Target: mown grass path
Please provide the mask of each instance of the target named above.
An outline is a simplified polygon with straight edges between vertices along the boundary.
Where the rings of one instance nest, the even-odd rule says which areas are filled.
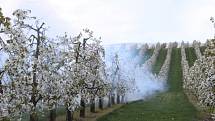
[[[186,58],[188,61],[189,68],[190,67],[192,67],[193,66],[195,61],[197,58],[195,51],[196,50],[192,47],[187,47],[189,48],[185,48]]]
[[[171,62],[168,80],[167,82],[169,86],[169,87],[168,91],[158,94],[151,98],[144,101],[139,101],[130,103],[130,104],[125,105],[121,108],[99,119],[98,121],[198,121],[197,117],[198,113],[194,107],[188,100],[182,89],[182,79],[181,60],[181,56],[180,49],[176,48],[174,48],[172,54]]]

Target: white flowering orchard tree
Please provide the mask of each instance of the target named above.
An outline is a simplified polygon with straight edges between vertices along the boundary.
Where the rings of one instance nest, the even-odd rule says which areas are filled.
[[[109,100],[108,105],[110,106],[116,103],[118,103],[118,104],[125,101],[124,99],[126,94],[135,91],[136,87],[135,83],[135,79],[131,73],[133,73],[129,71],[128,73],[126,69],[124,70],[123,71],[123,66],[119,59],[119,55],[116,53],[112,58],[112,62],[107,69],[108,80],[110,80]]]
[[[10,18],[4,17],[0,10],[0,25],[1,29],[0,46],[0,51],[6,53],[6,61],[0,67],[0,115],[1,119],[5,117],[15,118],[19,117],[18,114],[29,112],[31,121],[37,121],[38,119],[37,112],[46,109],[50,110],[50,121],[55,120],[54,115],[55,110],[57,107],[62,105],[66,107],[67,113],[67,120],[72,121],[72,112],[79,106],[78,99],[81,98],[80,106],[81,105],[80,117],[84,117],[85,113],[85,103],[90,98],[92,106],[92,111],[95,112],[95,98],[100,96],[101,108],[102,106],[102,97],[105,96],[110,88],[110,83],[105,72],[104,53],[104,49],[101,45],[101,40],[99,39],[93,38],[92,31],[86,29],[76,37],[72,38],[66,35],[52,40],[47,38],[45,34],[46,28],[44,27],[45,23],[41,23],[34,17],[30,17],[29,15],[31,11],[18,9],[13,14],[15,17],[13,25],[10,22]]]
[[[9,102],[10,99],[5,97],[7,97],[7,96],[5,92],[6,85],[4,83],[4,78],[7,78],[3,75],[5,75],[6,71],[7,68],[2,64],[4,64],[2,59],[0,59],[1,63],[0,64],[0,120],[4,120],[8,115],[8,109],[7,111],[8,104],[5,102]],[[2,35],[3,33],[4,35],[5,30],[9,29],[11,24],[10,22],[10,18],[4,16],[1,10],[2,10],[0,7],[0,35],[1,33],[0,38],[0,53],[5,53],[5,49],[4,46],[6,42],[6,41],[3,40]]]
[[[61,77],[60,81],[59,82],[61,87],[58,89],[61,89],[60,94],[61,94],[60,99],[60,105],[64,105],[66,108],[67,116],[67,120],[70,121],[73,119],[73,113],[76,108],[79,107],[78,99],[79,97],[80,90],[81,84],[81,80],[83,76],[83,75],[81,72],[83,68],[80,59],[78,58],[79,54],[78,52],[79,44],[78,42],[80,38],[80,35],[76,37],[72,38],[65,34],[65,36],[59,37],[58,38],[58,55],[57,57],[61,65],[59,67],[58,73],[60,73]]]
[[[0,115],[1,117],[4,116],[3,111],[4,113],[4,109],[2,104],[3,88],[3,81],[2,83],[3,79],[3,76],[5,72],[4,68],[3,68],[3,63],[0,63],[1,64],[2,64],[1,66],[0,64],[0,96],[1,94],[0,102],[1,106],[0,104]],[[1,29],[0,33],[4,33],[4,30],[8,28],[9,28],[11,23],[10,22],[10,18],[4,16],[1,10],[2,10],[0,7],[0,31]],[[1,36],[0,37],[0,52],[3,52],[4,48],[3,47],[5,43],[4,42]],[[0,61],[2,61],[1,59]]]
[[[119,77],[119,68],[120,70],[119,65],[119,57],[117,53],[116,53],[112,59],[112,62],[110,66],[107,70],[108,76],[108,80],[112,81],[111,82],[111,88],[109,94],[109,106],[113,105],[114,103],[115,105],[115,101],[116,89],[117,80]]]
[[[183,41],[181,44],[181,63],[183,75],[183,88],[186,89],[190,88],[189,84],[190,86],[192,83],[193,82],[189,80],[191,80],[189,74],[189,67],[188,62],[186,58],[186,54],[185,51],[186,45],[184,43]]]
[[[93,32],[88,29],[84,29],[76,38],[72,40],[72,45],[73,43],[71,54],[72,52],[73,63],[74,61],[73,66],[70,71],[73,74],[71,74],[73,82],[78,86],[79,94],[79,95],[81,99],[80,104],[81,108],[80,111],[80,115],[81,117],[85,117],[85,106],[88,99],[91,99],[92,107],[92,112],[95,112],[95,101],[95,96],[96,96],[101,93],[104,88],[105,90],[104,76],[103,71],[105,67],[104,60],[103,62],[104,50],[102,46],[101,47],[101,43],[100,39],[97,39],[93,37]],[[72,62],[72,60],[69,61]]]
[[[195,39],[193,42],[193,46],[195,50],[195,53],[198,59],[200,59],[202,56],[200,49],[200,47],[201,43],[196,41]]]
[[[210,111],[211,113],[213,118],[215,119],[214,115],[215,99],[215,91],[214,93],[215,85],[214,87],[215,83],[215,40],[213,39],[208,41],[207,42],[207,46],[204,55],[205,56],[200,59],[196,60],[196,61],[193,66],[189,69],[189,72],[190,80],[186,80],[189,82],[193,82],[190,84],[188,83],[189,88],[197,98],[201,104],[206,105],[204,106],[210,107]]]
[[[44,28],[45,23],[41,23],[34,17],[29,16],[30,10],[25,10],[17,9],[13,14],[15,17],[13,27],[12,25],[4,30],[4,36],[7,36],[7,41],[1,40],[1,45],[4,51],[9,55],[4,67],[5,69],[4,78],[5,82],[5,91],[2,95],[7,95],[3,98],[8,101],[3,101],[3,105],[7,105],[5,109],[10,116],[13,114],[20,113],[28,111],[30,112],[30,121],[37,121],[37,110],[44,107],[40,104],[42,104],[48,93],[49,92],[47,87],[53,86],[52,80],[57,76],[52,76],[55,71],[55,67],[51,66],[54,62],[53,60],[55,55],[52,53],[53,49],[52,42],[51,44],[45,35],[46,28]]]
[[[117,104],[124,103],[125,103],[125,98],[126,94],[134,92],[136,90],[136,86],[135,79],[134,77],[129,77],[128,75],[120,74],[119,73],[118,79],[116,83],[116,87],[117,99]]]
[[[3,28],[2,31],[3,37],[7,39],[1,39],[1,43],[2,49],[8,56],[8,58],[5,63],[4,68],[4,74],[2,79],[5,83],[4,82],[3,96],[5,96],[1,99],[5,99],[0,103],[2,103],[5,114],[9,115],[13,118],[12,114],[15,114],[15,112],[20,112],[16,110],[21,110],[25,108],[30,108],[27,105],[28,102],[25,102],[25,100],[30,98],[30,95],[26,94],[23,94],[25,90],[24,86],[26,80],[33,80],[32,76],[29,76],[32,74],[28,72],[34,70],[29,68],[29,66],[34,64],[32,64],[27,58],[30,56],[26,53],[29,52],[28,48],[33,46],[26,46],[28,43],[28,39],[30,40],[30,36],[29,38],[26,36],[23,30],[23,26],[24,22],[23,21],[26,17],[27,11],[24,11],[18,10],[14,12],[14,14],[17,18],[15,20],[15,24],[8,27]]]
[[[95,98],[101,94],[105,88],[106,83],[104,83],[105,78],[104,73],[105,68],[104,57],[104,49],[102,45],[101,47],[101,40],[99,39],[93,38],[92,32],[88,31],[90,30],[85,30],[85,33],[89,34],[88,37],[84,37],[83,40],[83,53],[84,53],[83,57],[81,57],[84,62],[85,70],[88,71],[88,74],[83,82],[83,90],[87,90],[88,94],[89,92],[90,104],[91,104],[90,109],[91,112],[95,112]]]
[[[172,43],[169,43],[167,53],[166,58],[163,65],[162,66],[160,70],[158,75],[158,79],[162,81],[167,81],[169,70],[171,58],[172,50]]]

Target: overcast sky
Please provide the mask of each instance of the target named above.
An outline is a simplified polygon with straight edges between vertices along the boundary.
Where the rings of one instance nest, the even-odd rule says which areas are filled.
[[[10,16],[14,10],[19,8],[32,10],[32,15],[36,16],[46,22],[50,26],[49,31],[49,36],[55,36],[67,32],[75,37],[83,28],[88,28],[94,31],[94,32],[97,37],[101,36],[104,44],[128,42],[130,43],[135,42],[146,42],[150,43],[176,41],[191,41],[195,40],[204,41],[209,38],[212,38],[214,33],[213,26],[209,20],[211,16],[215,16],[215,0],[0,0],[0,7],[2,7],[4,15]]]

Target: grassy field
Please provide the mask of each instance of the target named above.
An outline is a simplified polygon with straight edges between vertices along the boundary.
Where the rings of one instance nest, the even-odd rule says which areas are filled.
[[[195,51],[196,50],[192,47],[187,47],[189,48],[185,48],[186,57],[188,61],[189,67],[192,67],[194,63],[197,58]]]
[[[174,48],[172,54],[172,56],[170,68],[169,75],[167,83],[168,83],[169,87],[168,91],[158,94],[154,96],[149,99],[142,101],[133,102],[129,104],[125,105],[121,108],[103,117],[96,121],[198,121],[198,113],[194,107],[188,100],[188,99],[184,93],[182,87],[182,77],[181,60],[181,56],[180,49]]]
[[[167,53],[167,49],[163,48],[161,48],[161,51],[160,49],[159,54],[156,61],[155,65],[153,65],[152,69],[152,73],[158,74],[166,58]]]

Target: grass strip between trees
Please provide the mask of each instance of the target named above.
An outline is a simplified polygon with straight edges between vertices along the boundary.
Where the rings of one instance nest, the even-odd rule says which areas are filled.
[[[196,57],[195,49],[192,47],[187,47],[189,48],[185,48],[186,58],[188,62],[189,67],[192,67],[194,64],[195,60],[197,60],[197,55]]]

